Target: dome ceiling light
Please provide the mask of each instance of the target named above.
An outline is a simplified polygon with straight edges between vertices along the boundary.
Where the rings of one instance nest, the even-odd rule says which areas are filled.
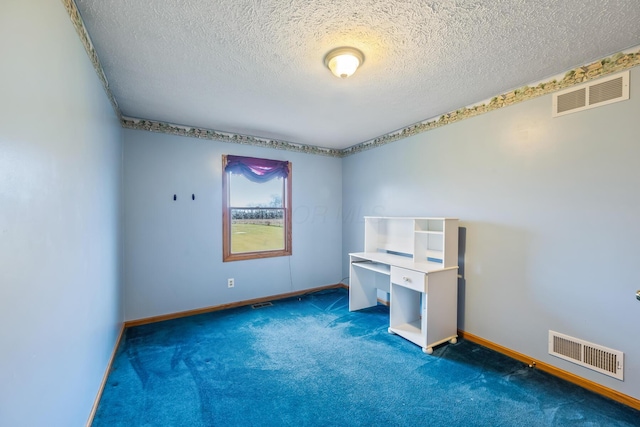
[[[351,76],[364,61],[364,54],[358,49],[351,47],[342,47],[331,50],[325,57],[324,62],[334,75],[343,79]]]

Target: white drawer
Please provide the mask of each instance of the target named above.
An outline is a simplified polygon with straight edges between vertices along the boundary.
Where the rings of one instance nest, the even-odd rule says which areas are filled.
[[[415,290],[419,292],[425,292],[425,273],[413,270],[392,266],[391,267],[391,282],[395,284]]]

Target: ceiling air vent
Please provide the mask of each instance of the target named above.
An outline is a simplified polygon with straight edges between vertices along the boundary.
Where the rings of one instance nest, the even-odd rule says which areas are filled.
[[[571,113],[601,106],[620,101],[629,99],[629,71],[627,71],[591,82],[577,87],[573,87],[553,94],[553,117],[556,117]]]

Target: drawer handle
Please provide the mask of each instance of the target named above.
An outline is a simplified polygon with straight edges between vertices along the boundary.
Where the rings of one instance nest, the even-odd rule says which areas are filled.
[[[402,277],[402,278],[404,282],[409,282],[410,284],[411,280],[409,277],[405,276]]]

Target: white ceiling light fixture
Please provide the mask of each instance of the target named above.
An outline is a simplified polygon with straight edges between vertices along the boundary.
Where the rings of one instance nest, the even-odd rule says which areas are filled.
[[[343,79],[351,76],[364,61],[364,54],[358,49],[351,47],[342,47],[331,50],[325,57],[324,62],[334,75]]]

